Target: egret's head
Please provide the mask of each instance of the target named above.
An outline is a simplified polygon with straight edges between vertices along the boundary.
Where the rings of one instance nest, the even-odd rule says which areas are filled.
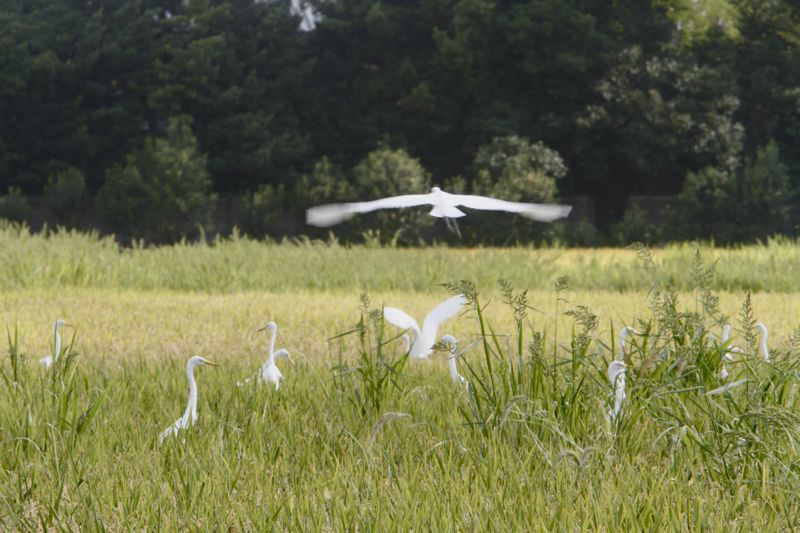
[[[266,323],[264,327],[258,330],[259,332],[263,331],[268,330],[273,333],[277,331],[277,324],[273,321],[269,321],[271,322]]]
[[[220,366],[216,363],[208,360],[200,356],[193,356],[188,360],[187,365],[187,370],[198,366],[208,365],[213,366]]]
[[[615,384],[619,375],[626,373],[627,366],[623,361],[614,360],[609,364],[608,369],[608,376],[611,383]]]
[[[456,339],[451,335],[443,335],[440,342],[444,344],[448,349],[451,353],[455,353],[458,347]]]
[[[764,323],[760,322],[756,324],[756,327],[761,334],[764,335],[767,333],[767,327]]]
[[[54,325],[54,328],[58,328],[63,326],[66,327],[75,327],[62,319],[57,319]]]
[[[284,349],[279,349],[274,354],[275,358],[285,358],[294,367],[294,363],[290,356],[288,350]]]

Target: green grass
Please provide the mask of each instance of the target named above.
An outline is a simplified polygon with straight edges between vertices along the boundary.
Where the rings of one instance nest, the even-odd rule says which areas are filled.
[[[121,248],[110,238],[65,231],[32,234],[26,229],[0,222],[0,290],[78,287],[120,289],[194,291],[225,293],[260,290],[273,292],[314,291],[402,291],[425,292],[446,280],[469,279],[481,287],[494,286],[500,275],[519,288],[550,289],[556,276],[567,276],[572,289],[616,291],[648,291],[652,278],[631,250],[607,249],[582,250],[517,248],[503,249],[452,249],[442,245],[421,249],[402,249],[343,246],[333,242],[303,241],[270,244],[239,237],[217,239],[211,244],[177,244],[172,246]],[[718,259],[724,266],[718,272],[712,288],[723,291],[800,292],[800,249],[793,240],[776,240],[765,244],[729,249],[699,247],[707,261]],[[680,291],[692,288],[690,267],[696,244],[670,245],[657,253],[661,279]]]
[[[794,329],[800,304],[792,289],[753,295],[749,307],[741,290],[713,294],[719,283],[694,257],[690,245],[656,252],[657,269],[638,268],[633,251],[493,250],[398,250],[226,241],[213,245],[122,250],[106,241],[79,235],[13,236],[5,228],[0,323],[9,326],[8,354],[0,360],[0,523],[3,530],[97,529],[237,530],[769,530],[797,528],[800,425],[800,359]],[[381,305],[396,305],[418,316],[449,294],[438,283],[468,278],[475,273],[475,286],[457,283],[473,303],[439,333],[454,333],[461,345],[460,372],[472,383],[468,389],[450,382],[443,353],[427,361],[406,361],[400,352],[399,331],[379,321]],[[277,347],[289,348],[298,366],[278,362],[286,378],[280,388],[234,385],[263,363],[267,338],[255,330],[271,318],[280,324]],[[197,353],[223,365],[196,369],[200,395],[198,424],[159,448],[157,435],[182,414],[186,399],[185,362]],[[624,322],[644,332],[629,339],[626,405],[619,420],[605,419],[614,395],[604,371],[618,349],[617,332]],[[703,250],[708,257],[721,255],[716,278],[795,254],[788,242],[735,250]],[[46,372],[36,363],[52,341],[49,326],[58,317],[78,325],[60,365]],[[722,313],[737,329],[734,341],[747,352],[728,365],[731,375],[726,382],[719,377],[722,348],[711,333],[719,334]],[[606,291],[580,285],[570,276],[595,257],[595,283],[622,278],[616,270],[628,268],[644,281]],[[770,324],[773,361],[761,362],[750,337],[755,318]],[[524,259],[540,254],[552,261],[553,276],[532,272],[530,285],[514,281],[527,271]],[[404,281],[398,272],[425,271],[438,262],[446,266],[430,268],[427,287]],[[214,278],[226,260],[233,266],[226,281]],[[738,379],[747,383],[717,394],[707,394]],[[346,258],[352,259],[359,278],[346,276]],[[568,287],[553,291],[562,268]],[[371,288],[367,307],[358,295],[363,287]],[[302,282],[313,265],[320,277]],[[196,275],[176,287],[187,271]]]

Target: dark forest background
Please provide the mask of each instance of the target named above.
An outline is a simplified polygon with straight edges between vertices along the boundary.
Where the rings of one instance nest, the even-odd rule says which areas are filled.
[[[250,235],[328,234],[302,226],[302,210],[313,204],[425,191],[434,183],[452,191],[494,195],[511,200],[548,202],[571,197],[591,197],[594,217],[546,227],[511,217],[486,215],[464,222],[464,244],[551,240],[574,244],[701,238],[738,242],[797,232],[797,194],[800,189],[800,8],[796,2],[773,0],[311,0],[316,27],[304,32],[299,12],[286,1],[220,0],[0,0],[0,217],[28,221],[44,208],[50,220],[67,226],[94,227],[151,242],[166,242],[215,228],[215,214],[223,203],[235,224]],[[372,214],[334,229],[343,238],[417,243],[441,230],[423,211]],[[642,208],[626,209],[626,196],[670,196],[674,199],[657,224]]]

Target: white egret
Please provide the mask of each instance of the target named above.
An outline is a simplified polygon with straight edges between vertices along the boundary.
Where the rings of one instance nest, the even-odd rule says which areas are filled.
[[[458,357],[457,351],[458,347],[456,339],[451,335],[445,335],[441,337],[441,342],[446,344],[449,350],[448,357],[448,363],[449,371],[452,381],[467,386],[469,382],[458,373],[456,361]]]
[[[759,347],[764,360],[769,362],[770,358],[769,350],[767,344],[768,334],[768,330],[765,324],[760,322],[755,325],[761,335]]]
[[[194,368],[197,366],[207,365],[218,366],[217,363],[212,362],[199,356],[194,356],[188,359],[186,367],[186,373],[189,384],[189,393],[188,402],[184,414],[165,430],[160,435],[158,444],[162,444],[164,440],[171,436],[176,436],[181,429],[185,429],[195,424],[198,418],[197,407],[198,392],[197,385],[194,375]]]
[[[625,388],[626,384],[625,380],[627,367],[624,361],[614,360],[609,365],[607,371],[609,380],[615,391],[614,404],[613,408],[608,413],[607,417],[611,420],[615,419],[620,413],[626,398]]]
[[[621,329],[619,334],[620,350],[619,356],[617,358],[618,361],[624,362],[626,354],[626,342],[627,336],[631,333],[636,334],[638,333],[634,328],[626,326]]]
[[[409,353],[412,358],[427,358],[432,351],[432,347],[436,340],[438,327],[445,321],[455,316],[466,302],[466,298],[459,294],[442,302],[427,314],[421,330],[416,320],[406,313],[394,307],[384,307],[384,319],[399,328],[410,330],[413,334]]]
[[[259,332],[269,330],[271,333],[268,358],[266,362],[259,371],[257,377],[258,384],[265,382],[274,384],[276,390],[279,388],[282,374],[276,364],[276,359],[280,357],[285,357],[293,365],[289,352],[285,349],[274,350],[275,346],[277,331],[277,325],[274,321],[270,321],[262,328],[258,330]]]
[[[533,220],[549,222],[568,216],[572,208],[568,205],[528,203],[506,201],[489,197],[473,195],[451,194],[443,191],[438,187],[433,187],[430,193],[395,196],[372,201],[321,205],[310,208],[306,211],[306,223],[326,228],[351,218],[355,215],[382,209],[405,208],[423,205],[431,205],[432,209],[429,214],[434,217],[454,219],[466,216],[457,206],[480,210],[501,211],[516,213]]]
[[[53,325],[54,341],[54,351],[52,355],[45,356],[39,360],[39,363],[48,369],[53,363],[59,359],[62,347],[62,338],[60,332],[60,327],[75,327],[61,319],[57,319]]]
[[[733,362],[733,353],[742,353],[743,351],[739,346],[731,346],[726,349],[721,367],[720,375],[723,380],[727,378],[729,374],[725,365],[725,362]],[[730,338],[732,328],[730,324],[724,324],[721,339],[723,346]]]

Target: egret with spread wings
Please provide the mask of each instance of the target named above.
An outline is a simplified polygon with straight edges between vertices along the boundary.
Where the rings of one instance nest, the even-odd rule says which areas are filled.
[[[323,227],[331,226],[347,220],[360,213],[366,213],[382,209],[405,208],[423,205],[431,205],[432,209],[429,214],[435,217],[454,219],[467,215],[457,207],[459,206],[473,209],[516,213],[527,218],[543,222],[550,222],[568,216],[572,207],[567,205],[513,202],[483,196],[455,194],[448,193],[434,186],[429,193],[394,196],[373,201],[322,205],[313,207],[306,211],[306,220],[308,224]]]

